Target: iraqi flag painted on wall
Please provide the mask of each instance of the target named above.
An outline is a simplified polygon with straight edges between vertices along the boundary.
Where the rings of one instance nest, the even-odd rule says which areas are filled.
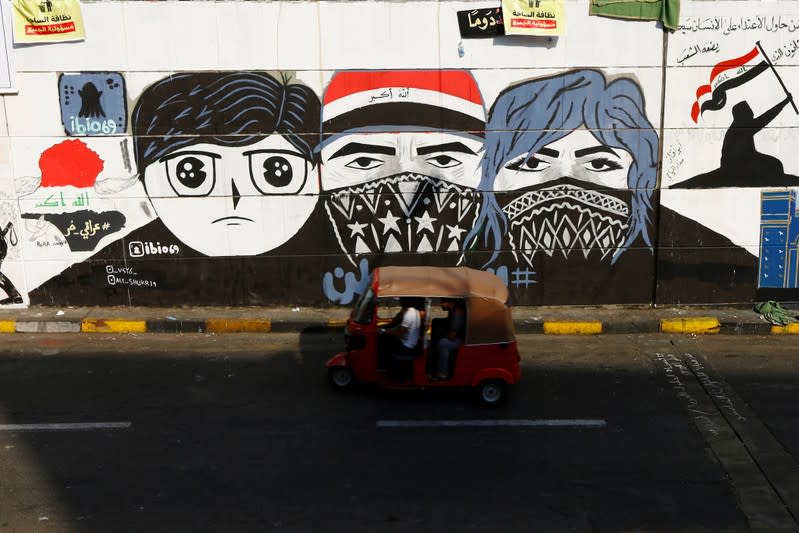
[[[700,116],[706,111],[713,111],[722,109],[725,105],[727,100],[726,94],[728,90],[741,86],[757,77],[769,69],[769,62],[756,44],[751,51],[740,57],[720,62],[713,67],[708,84],[700,86],[696,92],[696,99],[692,107],[691,114],[692,119],[696,124]]]

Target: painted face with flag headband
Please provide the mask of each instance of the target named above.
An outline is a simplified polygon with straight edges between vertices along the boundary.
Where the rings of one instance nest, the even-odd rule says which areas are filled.
[[[486,130],[486,141],[480,188],[487,193],[479,224],[468,238],[493,240],[497,253],[504,237],[519,261],[535,268],[539,255],[558,256],[564,261],[615,262],[638,237],[651,249],[648,224],[650,219],[651,200],[655,185],[658,138],[645,116],[643,99],[639,86],[629,79],[618,79],[608,83],[601,71],[580,70],[518,84],[503,91],[492,107]]]
[[[480,209],[474,190],[479,182],[478,168],[482,146],[485,115],[482,99],[472,76],[464,71],[353,71],[337,73],[330,82],[323,97],[322,188],[326,194],[325,208],[341,248],[352,262],[360,255],[389,253],[399,260],[401,254],[438,252],[452,255],[453,265],[460,261],[464,236],[473,226]]]

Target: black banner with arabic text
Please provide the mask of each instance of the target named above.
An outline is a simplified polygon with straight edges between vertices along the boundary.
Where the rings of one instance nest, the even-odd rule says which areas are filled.
[[[481,8],[473,10],[461,11],[457,13],[461,38],[485,38],[505,35],[501,7],[493,8]]]

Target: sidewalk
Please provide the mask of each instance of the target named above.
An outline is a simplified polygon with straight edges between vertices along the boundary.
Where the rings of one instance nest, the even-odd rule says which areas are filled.
[[[128,307],[71,307],[67,308],[35,306],[25,309],[0,309],[0,333],[105,333],[222,333],[245,332],[317,332],[341,330],[349,313],[349,307],[313,308],[287,307],[198,307],[176,308]],[[513,307],[515,329],[518,334],[627,334],[631,333],[740,334],[754,335],[799,334],[799,323],[773,327],[750,308],[693,307],[637,308],[620,306],[612,307]]]

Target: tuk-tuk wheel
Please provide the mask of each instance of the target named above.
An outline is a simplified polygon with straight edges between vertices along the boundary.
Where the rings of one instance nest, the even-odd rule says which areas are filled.
[[[328,373],[329,381],[334,388],[341,389],[345,389],[351,387],[354,382],[354,378],[352,370],[346,367],[338,366],[330,369]]]
[[[478,389],[479,397],[482,403],[492,406],[500,405],[505,400],[506,384],[501,380],[488,380],[480,383]]]

